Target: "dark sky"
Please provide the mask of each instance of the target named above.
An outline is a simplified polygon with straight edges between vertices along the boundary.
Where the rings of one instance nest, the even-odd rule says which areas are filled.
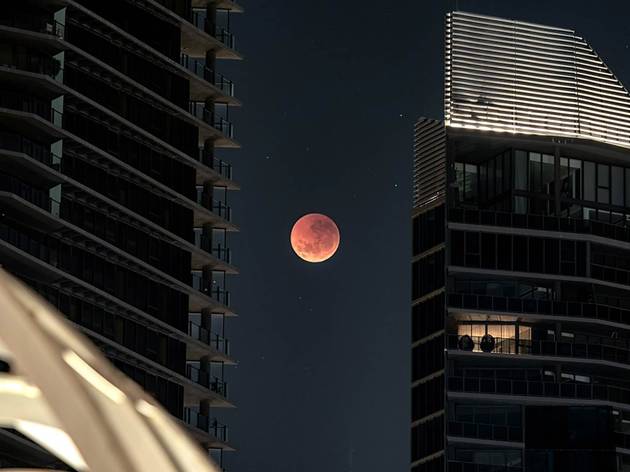
[[[232,115],[243,150],[223,153],[235,166],[235,176],[244,189],[232,198],[233,215],[242,232],[233,239],[234,258],[242,274],[229,285],[240,317],[228,324],[228,334],[240,365],[227,373],[231,396],[239,407],[225,416],[238,452],[227,458],[227,472],[408,472],[409,399],[410,197],[413,121],[417,116],[442,117],[442,78],[443,16],[450,3],[437,0],[360,1],[244,0],[245,14],[232,22],[245,62],[224,66],[234,80],[244,109]],[[630,85],[630,27],[627,2],[550,0],[459,0],[461,10],[574,28],[591,43],[622,81]],[[315,265],[299,261],[288,244],[292,222],[307,212],[323,212],[336,220],[341,232],[341,248],[331,261]]]

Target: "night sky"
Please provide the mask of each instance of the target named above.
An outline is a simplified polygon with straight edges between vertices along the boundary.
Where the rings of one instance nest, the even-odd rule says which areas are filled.
[[[336,2],[271,0],[242,1],[247,13],[232,20],[244,63],[220,63],[227,75],[236,81],[236,92],[245,107],[231,116],[244,149],[221,154],[235,165],[235,178],[244,188],[232,197],[233,215],[242,232],[232,239],[234,259],[242,274],[231,281],[232,303],[241,317],[229,322],[227,333],[240,366],[228,370],[229,393],[239,408],[221,416],[230,426],[230,436],[239,452],[227,455],[227,472],[400,472],[409,470],[410,377],[410,213],[413,122],[417,116],[442,117],[443,15],[456,4],[434,0],[405,0],[378,2],[347,0]],[[621,80],[630,86],[630,26],[627,2],[574,1],[460,0],[458,9],[576,29],[594,47]],[[341,230],[341,246],[334,258],[321,264],[308,264],[297,258],[290,248],[289,235],[293,222],[307,212],[322,212],[333,218]]]

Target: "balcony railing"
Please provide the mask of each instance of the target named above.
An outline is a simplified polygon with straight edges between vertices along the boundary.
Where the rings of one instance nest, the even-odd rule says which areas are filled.
[[[513,426],[485,424],[453,421],[448,421],[448,435],[453,436],[479,439],[499,441],[520,442],[523,440],[522,428]]]
[[[212,211],[227,221],[232,221],[232,210],[230,206],[219,200],[213,199],[212,202]]]
[[[630,404],[630,390],[619,387],[601,384],[563,382],[565,383],[528,380],[519,380],[478,377],[455,377],[448,377],[448,391],[453,392],[460,392],[480,394],[490,394],[547,397],[587,400],[599,400],[619,403]]]
[[[505,465],[494,465],[480,464],[457,461],[448,461],[448,472],[522,472],[522,467],[509,466]]]
[[[236,40],[234,34],[232,33],[225,27],[217,25],[211,25],[211,24],[207,26],[209,33],[229,48],[232,49],[236,49]]]
[[[220,243],[213,246],[211,252],[214,256],[226,263],[230,265],[232,260],[231,253],[232,255],[231,248],[223,246]]]
[[[616,340],[609,337],[578,335],[570,341],[517,339],[511,338],[492,338],[492,342],[483,344],[481,336],[466,336],[474,343],[467,349],[461,341],[464,336],[456,335],[449,335],[447,339],[448,350],[466,350],[471,351],[471,347],[478,352],[501,354],[521,354],[601,360],[626,364],[630,364],[630,343],[626,340]]]
[[[33,15],[21,15],[17,14],[11,15],[11,11],[8,15],[0,20],[0,25],[7,26],[39,32],[56,36],[63,39],[65,35],[65,25],[51,18],[46,19]]]
[[[52,152],[45,147],[25,137],[8,132],[0,131],[0,149],[22,153],[55,170],[61,171],[62,167],[62,157]]]
[[[63,70],[59,61],[49,56],[44,55],[26,54],[19,54],[11,58],[11,62],[0,64],[1,65],[8,68],[49,76],[54,78],[58,76]]]
[[[188,408],[184,408],[184,421],[188,424],[205,432],[213,436],[220,441],[224,442],[228,442],[228,429],[227,425],[221,424],[215,419],[201,414],[195,410]]]
[[[454,308],[471,309],[480,311],[484,310],[508,313],[525,313],[582,318],[591,318],[611,322],[622,323],[630,325],[630,310],[604,304],[528,299],[479,295],[464,293],[449,293],[448,298],[448,306]]]
[[[202,79],[218,88],[224,94],[231,97],[234,97],[234,83],[222,74],[213,70],[206,66],[204,62],[191,58],[185,54],[180,54],[180,64]]]
[[[38,189],[26,183],[22,180],[16,177],[0,173],[0,191],[12,193],[18,196],[36,206],[50,213],[55,216],[59,216],[60,202],[50,197],[47,192]]]
[[[450,222],[518,228],[588,234],[622,241],[630,242],[630,226],[625,226],[591,220],[539,215],[510,213],[458,208],[449,209],[448,217]]]
[[[624,268],[614,267],[593,263],[591,265],[591,278],[602,280],[625,285],[630,285],[630,270]]]
[[[36,238],[31,235],[0,222],[0,238],[10,244],[23,251],[48,264],[55,267],[60,267],[60,262],[56,254],[48,250],[49,244],[45,237]],[[54,216],[59,216],[60,210],[60,203],[52,199],[50,199],[48,208],[43,208],[48,210]]]
[[[219,243],[213,245],[211,238],[201,232],[194,232],[195,242],[195,246],[196,246],[204,251],[213,255],[218,259],[228,264],[231,264],[231,248],[226,247]]]
[[[236,49],[235,46],[236,41],[234,35],[225,27],[213,24],[209,22],[205,11],[192,10],[189,21],[199,29],[214,37],[228,47],[232,49]]]
[[[229,222],[232,218],[232,212],[231,207],[224,202],[223,201],[212,198],[212,192],[203,191],[200,186],[196,196],[196,203],[208,209],[225,220]]]
[[[189,111],[192,115],[208,124],[218,130],[225,136],[231,139],[234,137],[234,128],[232,123],[208,109],[203,102],[189,101]]]
[[[218,158],[213,156],[212,153],[206,151],[202,148],[199,149],[198,161],[204,164],[213,169],[218,173],[227,179],[232,179],[233,171],[232,165]]]
[[[226,339],[193,322],[188,322],[188,335],[211,347],[215,350],[229,356],[229,340]]]
[[[187,376],[191,381],[208,389],[211,391],[216,393],[223,397],[227,398],[227,383],[217,377],[211,375],[210,372],[203,371],[189,364],[188,363],[186,371]]]
[[[225,306],[229,306],[230,302],[230,292],[209,280],[198,274],[192,273],[192,287],[197,290],[209,296]]]
[[[13,110],[20,111],[37,115],[43,119],[48,121],[57,126],[62,126],[63,118],[63,111],[57,110],[51,106],[49,102],[45,101],[24,93],[14,92],[16,93],[7,94],[0,96],[0,107],[7,108]]]

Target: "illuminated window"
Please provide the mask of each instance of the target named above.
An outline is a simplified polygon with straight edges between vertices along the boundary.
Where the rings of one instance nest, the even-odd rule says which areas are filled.
[[[519,344],[529,344],[531,341],[531,328],[527,326],[517,326],[516,324],[500,323],[470,323],[468,324],[460,324],[457,328],[459,337],[466,335],[470,336],[474,343],[474,347],[473,352],[481,352],[481,339],[487,334],[492,336],[496,344],[493,352],[497,353],[510,354],[516,353],[516,334],[518,329],[518,336]]]

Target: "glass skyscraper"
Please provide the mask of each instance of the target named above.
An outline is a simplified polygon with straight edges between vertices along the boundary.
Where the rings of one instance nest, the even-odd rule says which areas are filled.
[[[412,379],[411,472],[489,472],[630,471],[630,94],[588,43],[571,30],[454,11],[446,18],[444,120],[419,119],[415,139],[412,283]]]
[[[0,17],[0,264],[34,288],[105,352],[111,361],[154,396],[185,426],[221,465],[224,451],[231,449],[226,427],[217,418],[217,409],[232,406],[224,373],[225,365],[234,364],[226,337],[226,322],[234,313],[226,280],[237,271],[232,264],[228,236],[238,229],[232,220],[228,195],[237,188],[225,149],[239,147],[229,115],[231,109],[239,105],[232,82],[219,71],[220,60],[240,60],[230,22],[242,8],[231,0],[23,0],[4,2]],[[0,465],[36,467],[55,465],[51,458],[16,434],[3,430],[0,435]]]

